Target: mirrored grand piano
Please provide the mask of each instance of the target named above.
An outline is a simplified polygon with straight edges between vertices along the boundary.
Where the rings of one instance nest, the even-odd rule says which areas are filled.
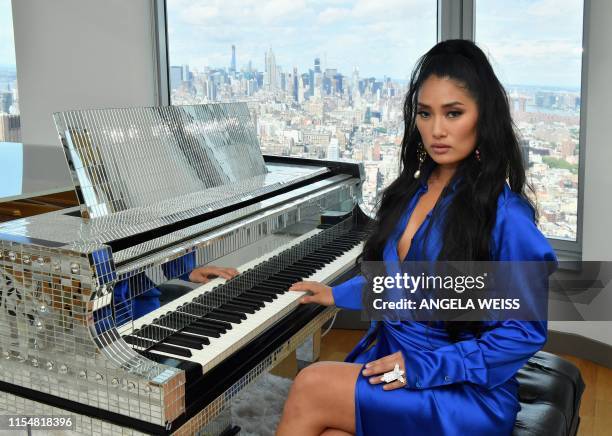
[[[354,273],[369,221],[360,206],[362,171],[360,164],[262,155],[246,102],[187,106],[70,111],[53,115],[81,205],[75,213],[54,212],[0,224],[0,410],[21,414],[74,415],[78,433],[219,434],[228,429],[231,400],[238,392],[293,351],[333,316],[337,309],[298,304],[301,293],[286,290],[297,280],[314,280],[332,284]],[[229,280],[216,278],[205,284],[189,283],[189,272],[204,264],[237,268],[240,274]]]

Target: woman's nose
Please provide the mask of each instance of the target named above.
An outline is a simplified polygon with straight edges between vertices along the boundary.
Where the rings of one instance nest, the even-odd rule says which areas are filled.
[[[446,130],[444,125],[444,121],[442,118],[438,117],[434,117],[433,122],[432,130],[432,134],[434,138],[440,138],[446,136]]]

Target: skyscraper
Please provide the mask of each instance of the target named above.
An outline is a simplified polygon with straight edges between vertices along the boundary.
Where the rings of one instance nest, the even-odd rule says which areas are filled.
[[[0,92],[0,113],[9,113],[10,111],[10,107],[12,106],[13,102],[13,95],[11,91],[7,90],[8,91],[4,91]]]
[[[0,115],[0,141],[13,142],[21,142],[20,115],[11,115],[4,113]]]
[[[186,64],[183,65],[182,74],[182,81],[189,82],[191,79],[191,74],[189,70],[189,66]]]
[[[182,80],[182,75],[183,75],[181,66],[171,66],[170,69],[170,83],[171,89],[178,89],[181,84]]]
[[[298,78],[298,72],[296,67],[294,67],[293,70],[293,97],[295,102],[299,102],[299,92],[300,90]]]
[[[271,47],[267,53],[266,51],[265,58],[265,79],[264,83],[265,87],[271,90],[277,90],[278,86],[277,67],[274,54]]]
[[[337,160],[340,156],[339,143],[338,139],[334,135],[330,140],[329,144],[327,148],[327,158],[333,160]]]
[[[317,73],[321,73],[320,58],[315,58],[314,61],[314,72]]]
[[[232,53],[230,71],[232,72],[236,72],[236,54],[235,45],[233,45],[231,46],[232,50]]]

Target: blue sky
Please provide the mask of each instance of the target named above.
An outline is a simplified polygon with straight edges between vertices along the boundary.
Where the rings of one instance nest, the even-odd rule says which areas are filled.
[[[15,59],[14,42],[13,27],[11,9],[11,0],[0,0],[0,66],[7,65],[15,65]]]
[[[232,44],[236,44],[238,67],[244,66],[250,59],[256,69],[263,70],[264,53],[270,46],[274,50],[277,62],[286,71],[296,66],[302,73],[311,68],[315,57],[320,57],[323,67],[338,68],[344,75],[350,75],[355,66],[359,67],[361,76],[389,77],[405,80],[416,59],[435,43],[436,0],[168,0],[170,62],[174,65],[189,64],[192,69],[206,66],[229,67]],[[576,87],[580,86],[582,0],[477,0],[476,40],[489,54],[497,72],[504,83]],[[14,64],[14,44],[9,0],[0,0],[0,64]]]
[[[286,71],[296,66],[302,73],[313,67],[314,57],[320,57],[323,68],[338,68],[344,75],[350,75],[355,67],[359,67],[361,76],[406,78],[418,56],[434,44],[436,36],[436,1],[410,0],[341,1],[273,0],[269,1],[251,0],[168,0],[170,60],[172,64],[188,63],[192,67],[201,68],[207,65],[228,67],[230,61],[231,45],[236,44],[238,67],[245,66],[250,59],[258,70],[263,71],[265,51],[272,46],[278,64]]]

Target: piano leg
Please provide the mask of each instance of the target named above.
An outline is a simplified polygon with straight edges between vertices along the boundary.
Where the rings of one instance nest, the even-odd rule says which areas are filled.
[[[322,329],[317,329],[311,336],[306,339],[306,341],[297,348],[297,358],[299,362],[303,362],[307,364],[313,363],[319,360],[320,353],[320,349]],[[306,365],[302,365],[302,367]]]
[[[298,361],[296,356],[296,352],[295,350],[292,352],[273,368],[269,372],[274,375],[285,378],[294,379],[297,374],[298,370]]]

